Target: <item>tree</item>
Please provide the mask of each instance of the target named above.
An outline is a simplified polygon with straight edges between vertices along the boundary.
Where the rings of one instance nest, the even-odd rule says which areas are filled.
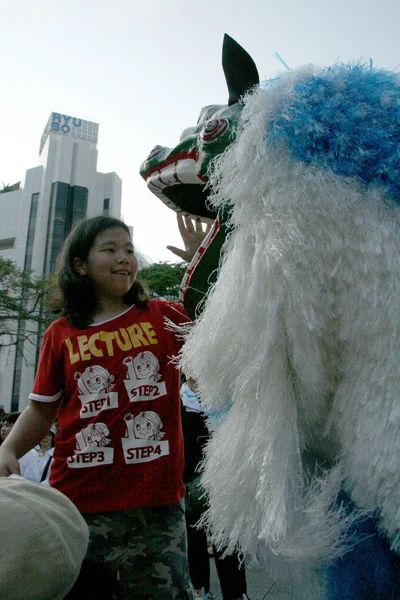
[[[2,184],[3,187],[0,190],[0,194],[7,193],[12,191],[16,191],[20,189],[20,185],[21,183],[20,181],[16,183],[11,185],[9,184]]]
[[[179,296],[179,288],[183,277],[187,267],[187,263],[174,263],[160,262],[153,264],[149,267],[141,269],[138,277],[147,287],[153,297],[163,297],[172,300],[177,300]]]
[[[23,343],[28,341],[36,346],[38,326],[46,326],[49,320],[44,307],[48,293],[49,285],[47,281],[33,276],[31,272],[24,272],[11,260],[0,257],[0,346],[17,346],[18,353],[22,353]]]

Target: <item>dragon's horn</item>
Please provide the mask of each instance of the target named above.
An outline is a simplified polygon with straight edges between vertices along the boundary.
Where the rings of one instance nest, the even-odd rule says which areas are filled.
[[[222,54],[222,63],[225,77],[229,93],[229,106],[239,101],[240,97],[244,95],[246,91],[259,84],[259,76],[257,68],[252,58],[236,41],[227,34],[224,35]]]

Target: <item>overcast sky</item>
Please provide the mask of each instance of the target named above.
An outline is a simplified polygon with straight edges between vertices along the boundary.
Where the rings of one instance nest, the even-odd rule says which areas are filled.
[[[221,46],[224,32],[230,33],[252,56],[263,80],[284,69],[273,54],[277,51],[291,68],[310,62],[327,66],[338,60],[347,61],[356,58],[373,59],[374,65],[398,69],[400,62],[400,1],[382,0],[371,5],[364,0],[276,0],[109,0],[69,0],[65,2],[50,0],[1,0],[0,5],[1,108],[0,117],[0,183],[13,183],[24,178],[25,170],[39,164],[38,150],[41,136],[51,110],[100,123],[98,171],[115,171],[123,181],[122,214],[125,221],[134,227],[135,244],[154,260],[175,260],[173,255],[164,247],[168,244],[179,245],[174,213],[148,191],[138,172],[140,164],[155,144],[175,146],[182,130],[196,123],[202,105],[226,103],[227,95],[221,65]]]

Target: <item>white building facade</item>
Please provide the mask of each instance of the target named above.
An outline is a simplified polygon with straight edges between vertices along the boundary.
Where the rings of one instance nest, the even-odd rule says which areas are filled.
[[[27,170],[23,188],[0,194],[0,256],[13,260],[22,270],[32,270],[37,277],[45,277],[54,271],[56,258],[62,243],[74,224],[82,218],[106,214],[121,218],[121,180],[116,173],[100,173],[96,171],[97,157],[98,124],[78,118],[52,112],[43,134],[39,152],[42,165]],[[6,411],[21,410],[26,406],[33,382],[38,349],[26,342],[24,348],[0,346],[0,401]]]

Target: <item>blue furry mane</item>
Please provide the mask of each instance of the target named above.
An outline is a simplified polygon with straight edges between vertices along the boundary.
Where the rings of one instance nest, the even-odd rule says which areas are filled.
[[[352,65],[337,64],[316,74],[298,75],[290,94],[282,95],[277,112],[277,118],[269,121],[266,126],[266,141],[275,145],[285,144],[294,158],[314,167],[332,170],[337,175],[352,177],[365,184],[377,184],[383,187],[391,198],[400,202],[400,76],[394,72],[373,68],[359,63]]]

